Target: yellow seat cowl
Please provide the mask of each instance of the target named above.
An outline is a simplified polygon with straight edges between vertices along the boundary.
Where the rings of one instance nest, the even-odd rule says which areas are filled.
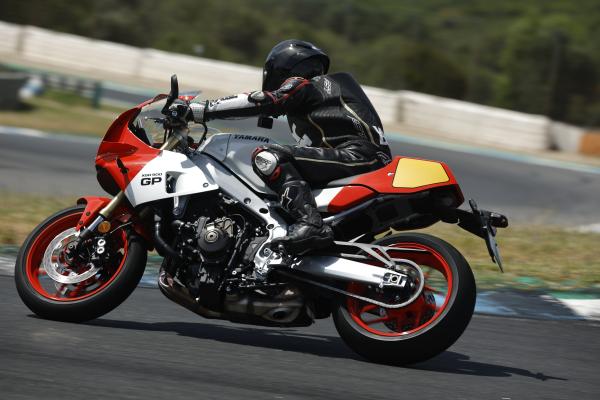
[[[393,183],[393,187],[398,188],[414,188],[448,182],[450,179],[442,164],[438,162],[407,158],[403,158],[399,160],[394,176]]]

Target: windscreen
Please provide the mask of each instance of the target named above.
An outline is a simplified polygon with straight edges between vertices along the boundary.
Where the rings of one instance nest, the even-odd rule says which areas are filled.
[[[165,142],[165,132],[162,121],[165,116],[161,112],[166,102],[166,99],[162,99],[144,106],[135,119],[131,122],[131,127],[137,137],[146,143],[154,147],[159,147]],[[188,124],[189,132],[189,136],[196,142],[202,135],[205,129],[201,124]],[[209,136],[220,131],[214,128],[209,128]]]

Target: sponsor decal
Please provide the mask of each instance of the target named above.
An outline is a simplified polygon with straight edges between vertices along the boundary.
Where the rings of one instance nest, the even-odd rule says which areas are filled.
[[[288,83],[280,87],[279,91],[284,92],[284,93],[289,91],[295,86],[291,83]]]
[[[140,184],[143,186],[153,185],[162,181],[162,177],[147,177],[145,178],[141,178]]]
[[[297,133],[296,128],[296,124],[292,122],[291,127],[291,132],[292,136],[296,141],[299,145],[308,147],[312,146],[312,141],[309,136],[305,134],[301,134]]]
[[[277,160],[276,156],[271,153],[267,151],[261,151],[256,155],[254,160],[255,164],[259,170],[259,171],[268,176],[270,176],[274,172],[277,165]]]
[[[160,173],[151,173],[143,174],[140,183],[143,186],[153,185],[161,182],[162,180],[162,172],[158,172]]]
[[[332,88],[331,81],[323,77],[324,89],[328,95],[331,95],[332,93]]]
[[[229,100],[235,99],[239,96],[237,95],[231,95],[229,96],[223,97],[216,100],[217,104],[218,103]]]
[[[366,134],[365,134],[363,125],[361,124],[359,120],[353,117],[348,115],[348,117],[352,122],[355,128],[361,136],[366,137]]]
[[[260,136],[244,135],[237,134],[233,136],[235,140],[249,140],[261,142],[265,143],[269,143],[269,138],[264,137]]]
[[[289,211],[291,208],[291,206],[296,195],[296,193],[292,194],[289,192],[291,192],[290,187],[287,187],[284,191],[281,197],[280,202],[282,206],[284,209]]]
[[[373,126],[373,130],[379,135],[379,139],[380,145],[386,145],[388,144],[386,139],[382,128],[378,126]]]

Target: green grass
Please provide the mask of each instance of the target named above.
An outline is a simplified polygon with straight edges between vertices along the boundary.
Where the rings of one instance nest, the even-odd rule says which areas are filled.
[[[103,136],[112,122],[124,109],[104,106],[97,109],[92,107],[90,99],[68,92],[53,90],[48,90],[41,96],[28,100],[20,110],[0,110],[0,125],[13,126],[36,129],[53,132],[65,133],[90,136]]]
[[[600,291],[600,258],[597,254],[597,247],[600,242],[600,234],[578,233],[558,228],[517,226],[499,231],[498,239],[501,251],[504,258],[505,273],[501,274],[496,265],[491,262],[483,240],[466,232],[455,226],[444,224],[438,224],[423,231],[440,237],[451,243],[461,251],[473,268],[479,288],[493,289],[512,288],[530,290],[540,289],[561,291],[570,290]],[[0,243],[16,245],[20,245],[29,232],[40,222],[54,212],[75,204],[76,197],[39,197],[4,193],[1,197],[0,207],[3,211],[0,215]]]
[[[8,193],[1,193],[0,198],[0,208],[2,211],[0,214],[0,243],[5,244],[13,244],[20,245],[33,228],[48,216],[57,211],[76,204],[76,197],[41,197],[30,195],[24,195]]]
[[[575,232],[557,227],[531,226],[512,226],[506,229],[500,229],[497,238],[504,264],[505,273],[501,274],[497,266],[491,261],[483,240],[462,230],[457,226],[445,224],[438,224],[422,231],[441,237],[452,244],[462,253],[469,262],[473,270],[479,287],[492,288],[502,288],[535,289],[600,291],[600,259],[597,252],[597,247],[600,242],[600,234]]]

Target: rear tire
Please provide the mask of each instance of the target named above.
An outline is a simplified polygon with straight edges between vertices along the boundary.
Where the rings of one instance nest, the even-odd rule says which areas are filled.
[[[426,234],[408,233],[392,235],[376,241],[372,244],[391,246],[399,246],[427,248],[445,260],[445,267],[451,274],[451,285],[448,280],[448,292],[443,306],[426,322],[415,323],[416,327],[405,331],[399,329],[395,332],[378,332],[362,321],[352,305],[352,300],[341,299],[333,311],[333,319],[339,334],[346,344],[357,353],[371,361],[397,365],[410,364],[423,361],[435,356],[447,349],[461,336],[469,323],[474,310],[476,295],[475,281],[470,267],[462,255],[450,244],[438,238]]]
[[[102,316],[120,305],[132,292],[139,282],[143,274],[147,259],[147,251],[142,239],[138,236],[130,232],[120,232],[123,238],[124,254],[113,276],[108,277],[105,282],[99,282],[93,290],[81,295],[64,298],[46,291],[39,282],[39,276],[43,274],[43,269],[39,266],[41,257],[50,242],[61,232],[67,229],[74,228],[85,208],[84,206],[75,206],[58,212],[44,221],[30,234],[21,247],[15,265],[15,282],[19,296],[28,308],[40,317],[59,321],[80,322],[87,321]]]

